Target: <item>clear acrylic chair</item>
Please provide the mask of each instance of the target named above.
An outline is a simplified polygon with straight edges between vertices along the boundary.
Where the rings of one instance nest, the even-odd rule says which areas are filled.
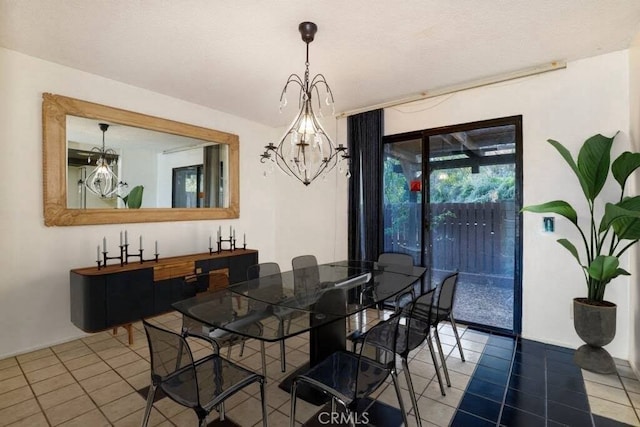
[[[402,308],[398,315],[401,320],[398,326],[384,322],[378,325],[362,335],[358,339],[353,341],[354,353],[358,344],[366,340],[369,345],[392,351],[391,343],[395,342],[395,352],[401,357],[401,361],[416,419],[417,426],[421,426],[419,411],[408,364],[409,353],[419,347],[426,341],[429,349],[443,396],[445,395],[439,368],[432,342],[429,338],[431,323],[431,311],[434,307],[435,289],[432,289]],[[394,332],[397,336],[393,337]]]
[[[433,322],[437,332],[437,325],[443,321],[449,321],[452,327],[460,355],[463,362],[465,361],[463,350],[457,328],[456,322],[453,315],[453,310],[459,274],[457,271],[446,276],[438,287],[438,294],[436,306],[432,311]]]
[[[199,321],[188,316],[183,315],[182,332],[183,337],[192,337],[202,339],[210,342],[215,352],[219,352],[220,349],[227,347],[227,358],[231,359],[231,352],[234,345],[241,344],[239,357],[242,357],[244,349],[245,342],[249,339],[248,336],[258,336],[262,335],[263,327],[259,321],[248,323],[245,328],[246,336],[230,332],[222,329],[209,326]],[[218,313],[221,318],[233,318],[234,315],[231,295],[226,295],[227,303],[219,305]],[[266,379],[266,357],[264,341],[260,340],[262,372]]]
[[[395,315],[386,321],[378,324],[369,331],[375,333],[380,328],[385,328],[389,333],[389,348],[368,346],[366,336],[358,353],[343,351],[334,352],[328,357],[300,375],[296,376],[292,383],[291,392],[290,427],[295,426],[296,392],[299,383],[305,383],[331,397],[331,412],[336,413],[336,403],[340,403],[350,415],[351,424],[355,425],[357,411],[362,400],[368,397],[380,387],[390,375],[394,385],[403,419],[405,425],[407,425],[407,416],[400,391],[397,375],[395,359],[397,339],[398,335],[397,330],[400,324],[401,316]]]
[[[215,353],[194,362],[192,353],[184,337],[180,335],[153,325],[143,320],[151,357],[151,380],[142,427],[147,426],[156,391],[159,387],[170,398],[179,404],[193,409],[198,417],[200,427],[207,426],[206,418],[208,414],[215,409],[220,413],[220,420],[224,420],[224,400],[251,384],[259,382],[262,407],[263,426],[268,426],[267,411],[264,389],[264,377],[237,365]]]
[[[380,267],[396,265],[405,266],[413,266],[414,262],[413,257],[405,253],[387,252],[383,252],[378,257],[377,263]],[[407,304],[415,297],[415,293],[412,288],[411,296],[409,297],[405,294],[402,295],[396,298],[392,303],[394,311],[398,311],[403,306]],[[379,318],[382,318],[382,305],[378,305],[378,314]]]
[[[282,279],[280,267],[276,262],[268,262],[266,263],[261,263],[250,266],[247,270],[247,279],[256,283],[256,286],[251,286],[248,292],[248,297],[255,296],[258,301],[260,300],[260,292],[267,288],[269,292],[273,292],[273,290],[278,288],[282,289]],[[281,335],[284,335],[285,330],[289,328],[284,324],[287,323],[290,327],[291,315],[287,315],[282,309],[281,311],[273,314],[278,318]],[[286,355],[284,338],[280,343],[281,372],[286,372]],[[251,309],[261,309],[259,302],[252,300],[252,305]],[[266,371],[263,373],[266,375]]]

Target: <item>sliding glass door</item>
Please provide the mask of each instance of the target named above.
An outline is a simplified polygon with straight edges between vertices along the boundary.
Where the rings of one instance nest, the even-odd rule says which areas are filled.
[[[386,137],[384,148],[384,172],[383,185],[384,251],[411,253],[417,263],[430,267],[431,284],[435,286],[446,273],[456,271],[460,272],[454,316],[462,322],[511,333],[520,332],[520,225],[518,212],[520,208],[521,178],[520,165],[521,117],[512,117]]]

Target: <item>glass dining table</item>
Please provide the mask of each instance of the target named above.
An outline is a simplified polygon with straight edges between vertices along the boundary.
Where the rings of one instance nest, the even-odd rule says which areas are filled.
[[[218,328],[248,338],[274,343],[309,331],[309,365],[312,366],[336,351],[346,349],[346,322],[349,317],[362,312],[366,309],[399,297],[410,292],[415,284],[420,282],[426,270],[422,267],[383,264],[367,261],[340,261],[284,272],[231,285],[222,290],[200,293],[193,297],[173,303],[173,308],[184,315],[194,319],[211,328]],[[196,276],[195,280],[208,281],[207,276]]]

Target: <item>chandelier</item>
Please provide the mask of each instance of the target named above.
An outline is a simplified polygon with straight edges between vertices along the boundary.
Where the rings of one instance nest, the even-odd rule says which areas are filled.
[[[296,178],[307,186],[316,178],[327,173],[340,164],[339,170],[348,177],[350,176],[348,160],[349,156],[346,147],[341,144],[336,146],[320,124],[319,117],[322,117],[322,109],[321,94],[325,97],[324,103],[332,108],[332,114],[335,114],[333,94],[323,75],[318,73],[310,80],[309,73],[309,45],[314,39],[317,28],[316,24],[309,22],[302,22],[298,28],[306,45],[306,53],[305,72],[303,78],[296,74],[291,74],[287,80],[280,97],[280,112],[287,104],[287,91],[290,85],[299,87],[299,92],[297,97],[299,110],[277,145],[269,142],[261,156],[261,163],[271,161],[287,174]],[[317,115],[313,105],[314,94],[317,99]]]
[[[105,148],[105,134],[110,125],[103,123],[99,123],[100,130],[102,131],[102,147],[93,147],[91,151],[98,154],[95,169],[84,179],[79,180],[78,184],[81,189],[83,185],[88,190],[101,198],[111,198],[118,195],[118,191],[121,187],[125,187],[128,185],[118,180],[117,174],[113,170],[117,163],[118,155],[116,151],[110,148]],[[88,156],[88,163],[91,163],[91,156]]]

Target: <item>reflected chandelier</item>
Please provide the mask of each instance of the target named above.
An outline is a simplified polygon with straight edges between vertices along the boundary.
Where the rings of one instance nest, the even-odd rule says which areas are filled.
[[[296,178],[307,186],[316,178],[327,173],[344,161],[346,167],[340,166],[340,171],[348,177],[350,176],[348,160],[349,156],[346,147],[341,144],[336,146],[319,122],[318,116],[313,108],[313,94],[317,97],[318,112],[322,118],[322,107],[320,99],[321,90],[325,98],[326,106],[331,106],[333,114],[334,99],[332,92],[323,75],[318,73],[310,80],[309,73],[309,45],[314,39],[317,28],[316,24],[309,22],[303,22],[298,26],[302,39],[306,44],[306,57],[304,79],[295,73],[290,75],[282,91],[280,99],[280,112],[287,104],[287,90],[290,85],[299,86],[298,102],[299,106],[299,111],[277,145],[269,143],[261,157],[261,163],[271,161],[287,174]]]
[[[115,150],[105,147],[105,134],[109,127],[109,124],[103,123],[99,123],[100,130],[102,131],[102,147],[92,147],[92,152],[98,153],[98,157],[95,168],[85,179],[78,182],[80,188],[83,185],[91,192],[101,198],[109,198],[116,197],[120,188],[128,185],[118,180],[118,176],[113,170],[117,165],[118,154]],[[88,157],[88,163],[91,163],[91,157]]]

